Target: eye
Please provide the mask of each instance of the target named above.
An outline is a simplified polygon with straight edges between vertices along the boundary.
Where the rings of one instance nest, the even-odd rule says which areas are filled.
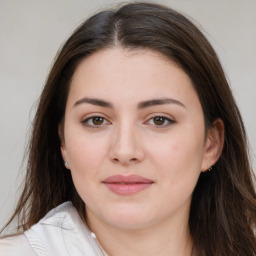
[[[158,127],[165,127],[169,126],[169,125],[174,123],[175,121],[165,116],[164,116],[159,115],[155,116],[151,118],[147,121],[148,124]]]
[[[110,124],[111,123],[104,118],[105,117],[99,116],[93,116],[89,117],[85,119],[81,122],[82,124],[88,127],[97,128]]]

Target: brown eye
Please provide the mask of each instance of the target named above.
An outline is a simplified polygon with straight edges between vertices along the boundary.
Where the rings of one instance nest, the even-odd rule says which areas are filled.
[[[97,125],[95,126],[102,125],[104,122],[104,118],[100,117],[93,117],[92,120],[93,125]]]
[[[165,124],[166,120],[166,118],[159,116],[155,117],[153,119],[154,124],[158,126],[161,126]]]
[[[175,121],[165,116],[164,116],[158,115],[160,116],[155,116],[149,119],[146,123],[152,126],[159,127],[157,128],[162,128],[167,127],[172,124],[176,122]]]
[[[96,128],[105,127],[103,126],[111,124],[110,122],[103,117],[99,116],[91,116],[91,117],[84,119],[86,120],[81,121],[82,124],[90,128]]]

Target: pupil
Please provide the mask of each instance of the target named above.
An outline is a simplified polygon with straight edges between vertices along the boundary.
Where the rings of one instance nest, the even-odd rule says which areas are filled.
[[[155,117],[154,119],[154,123],[157,125],[163,125],[165,121],[166,120],[162,117]]]
[[[103,122],[103,118],[101,117],[94,117],[93,120],[93,124],[96,125],[101,125]]]

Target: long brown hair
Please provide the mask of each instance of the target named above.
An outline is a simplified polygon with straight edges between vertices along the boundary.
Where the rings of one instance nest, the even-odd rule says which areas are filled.
[[[198,255],[216,256],[223,255],[227,256],[256,255],[256,241],[254,232],[256,221],[256,196],[252,178],[253,174],[248,158],[246,132],[238,109],[215,51],[202,33],[185,17],[176,11],[160,5],[145,3],[133,3],[124,5],[116,10],[103,11],[86,20],[72,35],[63,46],[56,59],[41,95],[37,111],[35,116],[30,144],[24,189],[14,213],[7,225],[17,218],[20,230],[26,230],[36,223],[50,210],[65,201],[71,201],[82,217],[84,210],[84,203],[78,195],[74,187],[70,173],[65,169],[60,151],[60,142],[58,134],[58,127],[62,122],[71,79],[76,68],[82,60],[100,49],[112,47],[135,48],[147,48],[161,53],[179,65],[190,76],[203,108],[206,131],[217,118],[221,118],[225,126],[225,138],[223,151],[212,171],[201,174],[193,194],[190,213],[189,226]]]

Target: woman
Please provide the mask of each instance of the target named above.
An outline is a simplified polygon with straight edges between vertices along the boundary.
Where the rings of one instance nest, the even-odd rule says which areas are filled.
[[[256,197],[252,178],[253,174],[247,155],[246,135],[241,117],[216,54],[204,35],[186,18],[173,10],[154,4],[139,3],[123,5],[120,9],[100,12],[83,23],[66,42],[55,61],[41,96],[35,119],[29,151],[27,174],[24,189],[14,214],[7,226],[17,217],[21,234],[2,239],[0,243],[0,255],[190,255],[256,255],[256,241],[254,232],[256,220]]]

